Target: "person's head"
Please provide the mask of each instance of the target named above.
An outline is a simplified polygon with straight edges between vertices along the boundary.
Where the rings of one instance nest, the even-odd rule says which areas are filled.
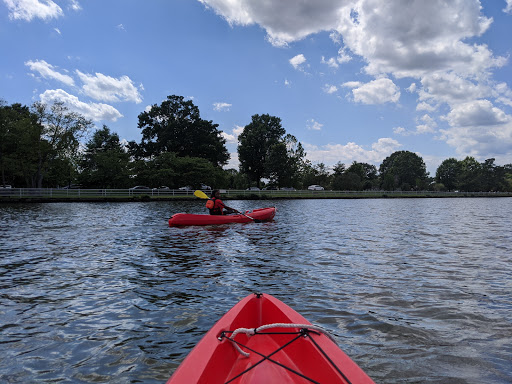
[[[214,198],[214,197],[216,198],[220,198],[220,191],[217,189],[213,190],[212,189],[211,197]]]

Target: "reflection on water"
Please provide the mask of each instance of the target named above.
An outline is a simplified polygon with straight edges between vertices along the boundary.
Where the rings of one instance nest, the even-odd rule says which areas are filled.
[[[332,200],[276,201],[277,214],[274,222],[203,227],[169,228],[166,221],[175,212],[204,213],[203,204],[196,202],[0,205],[0,339],[3,355],[0,360],[0,382],[164,382],[211,325],[241,298],[254,291],[271,293],[317,324],[323,325],[336,336],[342,348],[378,382],[468,382],[507,383],[512,382],[512,249],[510,235],[512,216],[511,199]],[[263,202],[231,201],[229,205],[240,210],[257,208]]]

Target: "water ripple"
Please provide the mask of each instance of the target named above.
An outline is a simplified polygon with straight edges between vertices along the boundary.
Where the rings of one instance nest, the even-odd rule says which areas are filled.
[[[163,383],[212,324],[242,297],[255,290],[271,293],[335,335],[343,349],[379,383],[412,382],[505,383],[512,382],[512,282],[512,245],[510,241],[512,214],[510,199],[296,200],[275,202],[278,212],[275,222],[207,227],[169,228],[166,221],[174,211],[201,212],[204,208],[196,202],[0,205],[0,344],[5,352],[0,359],[0,382],[68,382]],[[241,210],[256,208],[262,202],[232,201],[229,205]]]

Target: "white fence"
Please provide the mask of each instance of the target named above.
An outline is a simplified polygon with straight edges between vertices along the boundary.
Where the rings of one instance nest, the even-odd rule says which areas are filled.
[[[512,197],[512,192],[446,192],[424,191],[320,191],[298,190],[294,191],[282,190],[267,190],[263,191],[245,190],[221,190],[223,198],[336,198],[346,198],[407,197],[462,197],[466,196],[505,197]],[[131,189],[67,189],[45,188],[0,188],[0,200],[7,200],[11,198],[23,199],[28,198],[68,199],[109,198],[115,199],[150,197],[151,199],[166,198],[194,198],[193,190],[186,191],[175,189],[164,190],[160,189],[135,190]]]

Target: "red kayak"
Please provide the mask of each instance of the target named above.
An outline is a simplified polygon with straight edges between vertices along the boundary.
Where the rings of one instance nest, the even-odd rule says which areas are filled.
[[[266,221],[270,221],[274,218],[276,211],[275,207],[269,207],[267,208],[256,209],[252,211],[247,211],[243,214],[225,215],[194,214],[180,213],[173,215],[169,220],[169,226],[180,226],[203,225],[214,225],[234,223],[242,223]]]
[[[239,302],[216,323],[189,354],[166,384],[214,383],[260,383],[264,384],[279,383],[374,383],[370,377],[340,349],[322,329],[311,324],[303,317],[288,306],[272,296],[265,294],[251,294]]]

